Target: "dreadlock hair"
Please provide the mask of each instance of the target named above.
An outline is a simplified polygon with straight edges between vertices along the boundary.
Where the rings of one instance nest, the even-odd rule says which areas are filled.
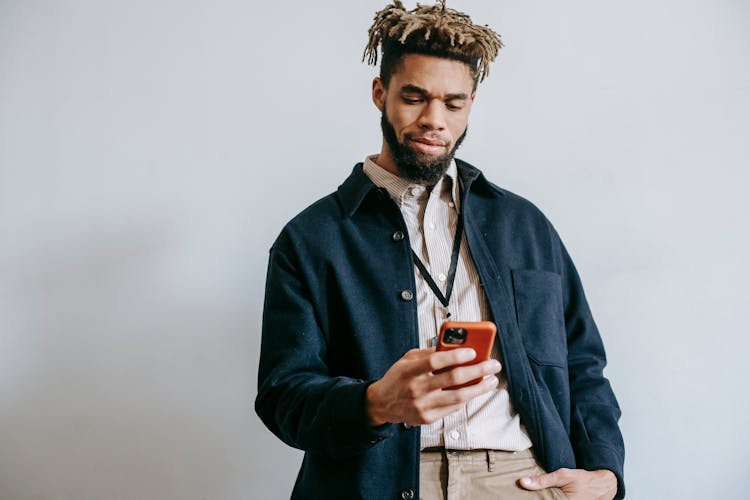
[[[489,73],[489,65],[497,56],[499,50],[503,45],[499,35],[487,26],[478,26],[473,23],[468,15],[446,7],[444,0],[432,6],[417,5],[415,9],[407,11],[400,0],[394,2],[375,14],[374,21],[368,32],[369,38],[363,57],[371,65],[376,65],[378,60],[378,46],[380,45],[382,56],[380,67],[380,77],[386,87],[404,55],[413,53],[438,56],[463,62],[469,67],[474,83],[474,89]]]

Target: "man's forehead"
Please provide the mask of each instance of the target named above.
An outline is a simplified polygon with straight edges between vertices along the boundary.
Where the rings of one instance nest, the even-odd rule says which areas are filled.
[[[399,91],[413,91],[419,89],[431,94],[471,94],[474,82],[471,72],[467,64],[457,60],[441,57],[419,54],[407,54],[402,57],[391,78],[391,87]]]

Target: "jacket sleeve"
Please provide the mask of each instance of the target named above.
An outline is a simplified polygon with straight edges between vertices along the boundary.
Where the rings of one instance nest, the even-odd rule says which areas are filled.
[[[303,266],[292,245],[283,233],[271,250],[267,275],[258,381],[258,392],[255,404],[256,413],[273,433],[290,446],[334,458],[341,458],[361,453],[393,433],[393,425],[371,427],[365,412],[365,392],[371,382],[342,376],[331,376],[326,363],[327,351],[326,333],[321,329],[317,310],[324,296],[316,293],[310,283],[311,270]]]
[[[624,443],[618,424],[621,413],[615,396],[603,372],[606,362],[604,347],[587,302],[579,276],[567,251],[557,235],[555,235],[560,247],[559,260],[561,267],[564,312],[568,347],[568,362],[571,398],[571,425],[570,436],[578,467],[587,470],[609,469],[616,475],[618,484],[617,499],[625,496],[623,475],[624,457]]]

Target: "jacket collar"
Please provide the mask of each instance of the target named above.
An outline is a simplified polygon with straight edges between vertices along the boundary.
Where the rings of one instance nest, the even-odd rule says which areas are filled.
[[[344,211],[347,217],[352,216],[358,209],[368,194],[373,191],[377,191],[384,188],[378,188],[363,171],[363,162],[355,165],[350,175],[339,187],[337,192]],[[455,159],[459,178],[463,187],[463,198],[470,189],[485,191],[503,195],[503,191],[495,186],[486,179],[479,169],[459,159]]]

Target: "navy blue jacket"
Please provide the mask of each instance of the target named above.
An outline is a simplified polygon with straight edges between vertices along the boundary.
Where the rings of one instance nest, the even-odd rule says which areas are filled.
[[[289,222],[271,248],[266,288],[256,411],[270,430],[287,444],[306,452],[291,498],[393,499],[419,497],[420,429],[391,424],[371,428],[364,411],[366,389],[407,351],[418,346],[417,304],[401,291],[415,291],[415,276],[409,240],[392,237],[396,231],[409,234],[399,209],[386,191],[375,186],[358,165],[336,192],[316,202]],[[560,468],[609,469],[618,477],[618,497],[624,496],[623,474],[624,444],[617,424],[621,411],[603,371],[606,361],[602,341],[591,315],[578,275],[557,233],[541,212],[529,202],[488,182],[478,169],[457,159],[463,194],[466,238],[497,329],[510,398],[530,436],[538,462],[549,471]]]

